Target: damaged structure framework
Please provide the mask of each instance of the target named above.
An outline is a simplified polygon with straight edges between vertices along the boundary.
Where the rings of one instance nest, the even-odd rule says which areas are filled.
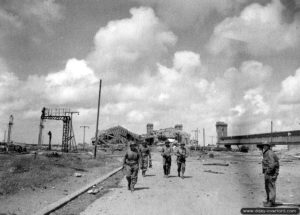
[[[98,142],[97,144],[103,147],[110,147],[113,145],[118,145],[127,146],[128,142],[131,141],[136,141],[140,140],[140,139],[139,135],[136,134],[123,127],[118,125],[119,126],[112,127],[108,129],[100,131],[98,135]],[[92,140],[93,144],[95,141],[94,137]]]

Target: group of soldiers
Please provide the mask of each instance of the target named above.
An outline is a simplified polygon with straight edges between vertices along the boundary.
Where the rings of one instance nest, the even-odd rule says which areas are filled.
[[[135,142],[130,142],[130,147],[127,151],[124,157],[123,162],[123,166],[126,176],[128,183],[128,190],[134,191],[134,187],[137,182],[138,174],[139,169],[141,169],[143,178],[144,176],[145,178],[147,169],[152,167],[150,147],[148,146],[146,141],[143,141],[139,147]],[[262,171],[264,175],[265,187],[267,197],[264,203],[264,207],[271,207],[275,205],[276,193],[276,182],[279,172],[279,160],[275,153],[272,150],[270,142],[263,142],[262,145],[263,160],[262,161]],[[166,139],[164,146],[161,151],[161,155],[163,159],[163,167],[164,177],[169,178],[172,161],[172,155],[175,154],[177,158],[177,167],[178,177],[184,178],[187,154],[187,150],[184,143],[181,143],[179,148],[175,150],[170,146],[170,141]]]
[[[148,168],[152,168],[152,164],[150,148],[145,140],[139,147],[135,142],[130,142],[129,148],[125,154],[123,161],[123,167],[128,183],[128,190],[134,191],[134,188],[137,181],[139,169],[141,169],[143,178],[146,176],[146,172]],[[163,159],[163,165],[164,177],[169,177],[170,173],[171,166],[172,160],[172,156],[174,153],[177,157],[177,163],[178,169],[177,167],[178,177],[184,178],[185,168],[185,164],[187,156],[187,151],[184,143],[181,143],[179,148],[174,151],[170,145],[170,141],[166,139],[164,146],[161,151],[161,155]]]

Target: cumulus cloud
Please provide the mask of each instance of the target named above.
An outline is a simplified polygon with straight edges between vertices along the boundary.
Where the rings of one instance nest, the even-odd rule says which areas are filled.
[[[48,74],[45,78],[45,93],[47,94],[48,98],[51,103],[63,104],[70,103],[82,103],[91,99],[91,96],[96,99],[97,89],[97,84],[99,80],[96,77],[93,70],[89,68],[84,60],[70,59],[67,63],[65,69],[59,72],[53,73]]]
[[[132,0],[135,1],[140,2],[146,5],[152,6],[152,7],[157,9],[158,14],[170,27],[181,29],[185,29],[193,26],[198,25],[213,12],[217,12],[222,15],[225,15],[233,11],[238,9],[242,4],[246,2],[245,0],[192,0],[180,1],[182,0],[166,0],[162,1],[158,0]]]
[[[287,22],[284,16],[284,12],[286,9],[279,0],[273,0],[272,2],[264,6],[257,3],[252,4],[248,6],[236,17],[231,17],[227,18],[217,25],[214,30],[214,33],[208,46],[209,49],[212,53],[217,54],[223,52],[233,52],[229,49],[238,49],[235,51],[245,51],[255,55],[270,54],[275,51],[277,52],[297,46],[300,40],[300,18],[296,13],[292,22]]]
[[[35,24],[40,27],[47,32],[51,32],[50,24],[58,21],[63,18],[63,11],[62,6],[53,0],[41,0],[43,1],[36,0],[32,0],[18,1],[12,0],[14,1],[5,1],[0,3],[1,8],[0,11],[0,22],[5,22],[10,25],[18,28],[26,26],[31,26]]]
[[[134,78],[146,69],[152,66],[155,66],[161,57],[168,52],[168,47],[172,46],[177,42],[177,37],[163,25],[155,15],[151,8],[142,8],[133,8],[130,10],[131,18],[121,19],[123,20],[110,21],[106,26],[99,29],[94,38],[95,47],[93,52],[88,57],[89,62],[96,71],[107,78],[116,79],[120,80],[120,78],[127,79],[133,76]]]
[[[282,81],[281,86],[281,90],[279,96],[280,102],[287,104],[298,104],[300,101],[300,68],[296,70],[295,75],[288,76],[287,78]]]
[[[0,58],[0,100],[1,104],[0,109],[0,116],[6,113],[5,112],[5,111],[12,110],[18,106],[21,108],[23,107],[23,102],[20,101],[21,97],[18,96],[18,92],[13,89],[17,89],[20,85],[21,81],[19,79],[14,73],[10,72],[7,66],[4,61]]]

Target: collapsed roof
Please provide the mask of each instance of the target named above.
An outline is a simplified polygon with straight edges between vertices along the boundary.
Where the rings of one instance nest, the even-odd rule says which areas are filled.
[[[112,127],[108,129],[100,131],[98,135],[98,144],[110,145],[111,144],[122,144],[126,145],[129,141],[138,140],[139,140],[139,135],[136,134],[123,127],[118,125],[119,126]]]

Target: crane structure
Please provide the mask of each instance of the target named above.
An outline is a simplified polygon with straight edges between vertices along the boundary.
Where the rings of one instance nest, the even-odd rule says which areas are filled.
[[[47,120],[59,120],[63,121],[63,125],[62,144],[62,150],[63,152],[76,151],[77,149],[76,143],[75,136],[72,123],[72,115],[75,113],[79,115],[79,112],[74,111],[70,111],[70,109],[68,108],[47,108],[43,107],[41,116],[40,121],[40,126],[38,142],[38,146],[42,146],[42,138],[44,125],[44,121]]]

